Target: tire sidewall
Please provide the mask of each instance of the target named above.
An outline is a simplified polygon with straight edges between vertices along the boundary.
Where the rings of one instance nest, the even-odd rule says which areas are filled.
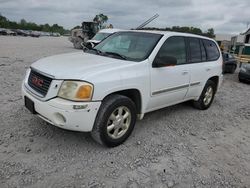
[[[202,92],[201,96],[199,100],[200,100],[200,104],[203,109],[208,109],[211,105],[213,101],[215,96],[216,86],[214,82],[209,80],[208,80]],[[205,94],[208,88],[208,87],[212,87],[213,91],[212,99],[211,100],[209,104],[207,105],[205,105],[204,100]]]
[[[100,138],[101,140],[106,146],[111,147],[117,146],[121,144],[129,137],[133,130],[136,120],[136,109],[134,104],[129,98],[125,97],[114,101],[106,108],[104,113],[103,113],[100,121],[98,121],[100,133]],[[109,136],[107,132],[107,123],[110,116],[113,112],[116,109],[121,106],[124,106],[128,108],[130,110],[131,116],[131,122],[129,127],[126,133],[121,137],[117,139],[114,139]]]

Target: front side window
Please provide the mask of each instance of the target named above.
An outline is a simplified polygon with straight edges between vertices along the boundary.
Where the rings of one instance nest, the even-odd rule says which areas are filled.
[[[145,60],[149,56],[156,45],[163,35],[159,34],[149,33],[143,32],[117,32],[104,40],[93,49],[96,50],[100,52],[99,55],[106,55],[112,57],[118,57],[118,55],[124,59],[130,60],[133,61],[140,61]]]
[[[181,37],[175,36],[167,39],[160,49],[156,57],[158,59],[160,59],[165,56],[175,57],[177,60],[177,64],[185,64],[186,62],[186,50],[185,41],[184,37]]]

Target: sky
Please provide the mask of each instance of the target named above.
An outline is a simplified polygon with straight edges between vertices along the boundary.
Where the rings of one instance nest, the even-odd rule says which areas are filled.
[[[52,24],[56,23],[63,26],[67,29],[70,29],[77,25],[80,25],[82,21],[91,21],[96,14],[103,13],[109,17],[108,23],[112,23],[115,28],[128,29],[136,27],[152,16],[157,13],[161,15],[147,26],[154,27],[160,27],[162,28],[176,26],[189,26],[198,27],[205,31],[209,28],[215,28],[215,33],[222,34],[238,34],[246,31],[248,22],[250,28],[250,0],[136,0],[127,0],[123,1],[115,0],[36,0],[0,0],[0,13],[9,19],[9,20],[18,21],[23,18],[28,21],[34,22],[39,24],[43,24],[47,23]]]

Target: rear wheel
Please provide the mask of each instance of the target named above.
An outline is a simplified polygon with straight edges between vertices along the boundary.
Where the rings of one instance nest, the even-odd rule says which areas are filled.
[[[124,96],[120,95],[112,95],[105,98],[100,108],[91,134],[94,140],[101,144],[105,145],[109,147],[113,147],[117,146],[121,144],[129,137],[133,130],[136,120],[136,109],[135,105],[132,100]]]
[[[209,80],[208,80],[198,100],[199,101],[193,101],[193,103],[194,107],[201,110],[205,110],[209,108],[213,101],[215,95],[216,87],[215,83],[213,81]]]
[[[244,80],[240,78],[239,77],[239,82],[245,83],[244,82]]]
[[[236,68],[236,66],[232,66],[231,71],[230,69],[230,73],[234,74],[233,73],[235,72]]]

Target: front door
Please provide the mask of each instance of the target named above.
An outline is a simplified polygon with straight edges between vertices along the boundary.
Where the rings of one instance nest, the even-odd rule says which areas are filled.
[[[166,56],[175,57],[177,60],[177,65],[173,66],[160,67],[160,68],[155,67],[151,67],[151,98],[148,105],[147,111],[151,111],[157,109],[177,103],[183,101],[188,90],[189,86],[190,76],[187,61],[187,55],[186,51],[185,38],[180,36],[174,36],[167,39],[162,46],[155,58],[160,58]]]

